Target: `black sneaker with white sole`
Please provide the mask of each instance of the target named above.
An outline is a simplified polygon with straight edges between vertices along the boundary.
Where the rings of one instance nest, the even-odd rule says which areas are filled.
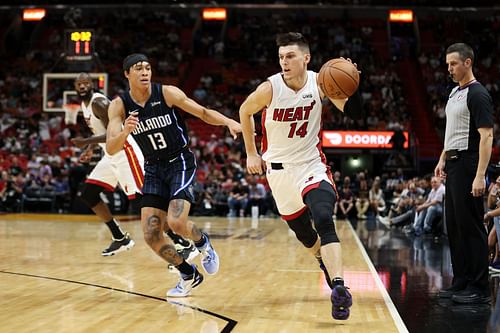
[[[190,263],[191,263],[194,258],[200,254],[199,250],[196,247],[192,241],[188,241],[188,242],[187,246],[179,244],[180,243],[175,243],[175,248],[178,254],[183,257],[184,260]],[[172,264],[168,264],[168,268],[169,272],[176,273],[178,273],[177,269]]]
[[[130,237],[129,233],[127,232],[124,236],[123,238],[118,240],[113,238],[112,242],[108,248],[102,251],[102,256],[112,256],[118,253],[129,250],[135,245],[135,243]]]

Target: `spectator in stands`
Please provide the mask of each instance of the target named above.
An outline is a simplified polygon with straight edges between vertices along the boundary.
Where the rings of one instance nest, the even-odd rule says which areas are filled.
[[[261,183],[257,182],[257,178],[260,176],[254,175],[247,175],[246,178],[249,188],[249,197],[248,206],[253,207],[258,206],[258,215],[265,215],[267,210],[267,201],[266,203],[267,192],[265,186]]]
[[[12,176],[16,176],[22,173],[23,172],[23,168],[20,165],[19,159],[17,156],[13,156],[11,159],[9,170],[9,174]]]
[[[65,211],[68,206],[69,208],[69,198],[70,190],[67,176],[60,174],[52,180],[52,185],[54,189],[54,193],[56,201],[54,206],[57,212],[61,213]]]
[[[337,188],[341,188],[342,187],[342,183],[341,172],[337,170],[333,173],[333,180]]]
[[[49,164],[48,159],[46,159],[44,158],[41,162],[41,166],[39,174],[39,179],[42,179],[46,177],[47,176],[52,177],[52,169],[50,165]]]
[[[241,217],[245,216],[245,213],[248,205],[249,197],[249,190],[248,185],[243,178],[242,181],[235,184],[229,194],[228,199],[229,212],[228,216],[233,217],[237,216],[237,212],[239,208],[239,216]]]
[[[417,202],[424,192],[421,188],[417,187],[415,181],[409,181],[407,184],[407,188],[403,190],[398,200],[394,201],[394,203],[389,212],[387,217],[380,217],[379,220],[381,223],[389,227],[394,226],[400,226],[407,225],[411,227],[408,231],[413,230],[412,225],[415,219],[415,207]]]
[[[490,221],[488,220],[493,219],[493,226],[490,231],[488,239],[488,244],[490,248],[493,248],[494,254],[492,262],[489,267],[489,271],[496,273],[500,272],[500,255],[499,251],[500,233],[500,176],[498,176],[495,181],[490,188],[487,201],[487,205],[491,210],[487,212],[484,217],[485,222]]]
[[[6,189],[5,191],[3,204],[7,211],[11,212],[15,212],[19,211],[24,190],[25,184],[24,174],[20,173],[16,176],[11,176],[11,179],[7,183]]]
[[[364,174],[362,180],[360,177],[359,182],[359,187],[357,195],[356,200],[355,206],[357,211],[357,217],[360,219],[365,219],[367,218],[366,213],[368,210],[370,205],[369,200],[369,191],[368,184],[366,179],[364,179]]]
[[[215,215],[220,216],[226,216],[228,213],[228,195],[227,193],[221,185],[221,183],[217,181],[215,181],[215,188],[213,196],[214,212]]]
[[[34,179],[38,178],[41,165],[37,158],[36,154],[32,154],[29,161],[27,163],[27,176],[32,179]]]
[[[420,236],[422,232],[422,228],[425,233],[430,233],[432,230],[432,224],[436,218],[442,217],[443,213],[443,203],[445,192],[445,187],[442,183],[440,178],[436,177],[432,177],[431,181],[431,185],[432,189],[428,195],[426,201],[422,204],[417,206],[416,210],[419,214],[415,221],[414,226],[414,231],[416,236]]]
[[[376,177],[369,192],[369,200],[371,209],[375,216],[379,216],[380,215],[384,216],[384,213],[386,209],[386,205],[383,192],[381,188],[381,182],[380,177]]]
[[[354,197],[353,193],[350,188],[351,182],[349,176],[345,176],[342,188],[339,194],[339,200],[336,204],[335,214],[336,214],[338,218],[348,218],[351,211],[354,207]],[[340,209],[340,215],[338,210]]]
[[[5,210],[4,203],[6,199],[7,195],[7,187],[9,180],[9,174],[4,169],[0,174],[0,211],[4,211]]]

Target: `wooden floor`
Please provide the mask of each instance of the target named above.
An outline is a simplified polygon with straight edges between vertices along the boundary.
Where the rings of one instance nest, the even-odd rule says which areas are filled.
[[[167,271],[166,264],[147,247],[142,238],[138,219],[121,223],[132,235],[137,244],[131,251],[104,258],[99,253],[110,244],[108,230],[92,216],[70,215],[0,215],[0,332],[185,332],[189,333],[242,332],[254,333],[317,332],[408,332],[402,322],[350,224],[341,221],[336,224],[343,247],[343,257],[346,283],[351,289],[354,301],[349,321],[336,321],[331,318],[330,291],[315,261],[289,232],[285,224],[277,219],[232,219],[208,217],[193,219],[199,226],[208,232],[221,259],[220,272],[214,276],[205,275],[205,281],[194,290],[191,297],[180,299],[165,299],[165,292],[177,283],[178,276]],[[199,257],[194,261],[199,265]]]

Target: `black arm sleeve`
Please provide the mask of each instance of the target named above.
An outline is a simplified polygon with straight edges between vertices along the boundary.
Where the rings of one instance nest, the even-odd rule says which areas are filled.
[[[348,100],[344,106],[344,114],[349,117],[356,120],[365,118],[364,117],[362,98],[359,92],[359,90],[357,90],[352,96],[348,98]]]

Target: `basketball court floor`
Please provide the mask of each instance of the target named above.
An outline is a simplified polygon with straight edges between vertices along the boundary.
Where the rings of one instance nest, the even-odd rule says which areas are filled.
[[[137,245],[131,250],[112,257],[102,257],[99,252],[110,244],[108,231],[94,216],[72,215],[0,214],[0,332],[187,332],[192,333],[239,332],[347,332],[486,332],[488,324],[499,315],[494,303],[485,307],[463,309],[437,300],[434,293],[451,279],[445,240],[431,238],[413,239],[379,225],[373,220],[358,222],[337,221],[337,228],[343,247],[343,258],[346,284],[350,287],[354,301],[348,321],[337,321],[331,318],[330,291],[315,260],[302,246],[279,219],[197,217],[192,220],[208,232],[221,258],[220,272],[214,276],[205,275],[205,280],[188,298],[166,299],[165,292],[177,283],[178,275],[168,271],[165,263],[151,251],[143,241],[139,219],[124,217],[123,227],[131,233]],[[492,278],[492,288],[496,295],[499,279]],[[199,265],[199,256],[194,262]]]

